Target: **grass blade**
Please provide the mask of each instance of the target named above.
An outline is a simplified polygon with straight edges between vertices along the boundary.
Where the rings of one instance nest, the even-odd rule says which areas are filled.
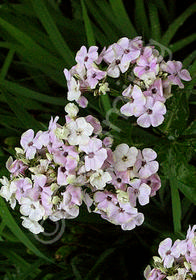
[[[27,129],[32,128],[37,130],[42,129],[43,129],[42,125],[31,116],[25,109],[22,105],[22,104],[17,101],[17,99],[13,99],[12,95],[6,91],[5,91],[1,89],[4,95],[6,100],[7,100],[8,105],[10,108],[14,113],[18,119],[18,121],[22,123],[25,127]]]
[[[8,81],[4,80],[2,84],[9,92],[11,92],[17,96],[18,95],[24,96],[24,97],[32,99],[39,101],[43,103],[46,103],[54,105],[64,106],[65,98],[48,96],[46,95],[35,91],[22,86],[13,82]]]
[[[83,0],[81,0],[82,11],[83,17],[85,28],[87,39],[88,45],[91,46],[96,44],[96,42],[93,31],[91,23],[89,18],[88,15],[85,5]]]
[[[189,17],[196,12],[196,4],[192,4],[194,5],[189,6],[182,14],[169,25],[169,27],[163,36],[161,42],[164,45],[168,45],[175,35],[177,31]]]
[[[81,0],[82,9],[83,13],[83,18],[85,25],[87,40],[89,45],[91,45],[95,44],[95,39],[91,23],[87,13],[87,11],[83,0]],[[110,100],[108,95],[102,95],[101,98],[102,104],[105,112],[107,112],[111,107]]]
[[[108,37],[108,43],[111,39],[111,42],[116,41],[119,39],[119,35],[115,28],[110,21],[109,23],[108,20],[102,15],[101,11],[100,11],[95,3],[96,2],[89,1],[85,1],[86,7],[88,7],[88,10],[94,19],[97,24],[102,30],[104,34]]]
[[[154,3],[150,2],[149,3],[149,14],[151,30],[151,35],[152,39],[159,41],[161,36],[161,30],[159,18],[158,10]]]
[[[4,200],[0,196],[0,214],[7,226],[16,237],[31,251],[37,256],[41,258],[46,260],[46,261],[54,263],[53,262],[53,261],[46,256],[30,241],[17,224],[11,214],[7,207],[7,206]]]
[[[31,57],[36,61],[40,59],[40,56],[42,60],[42,64],[50,65],[53,67],[58,68],[60,63],[61,65],[62,63],[62,62],[44,49],[39,45],[30,37],[20,30],[11,24],[4,20],[5,19],[0,18],[0,26],[5,30],[16,40],[23,46],[31,53]]]
[[[152,0],[152,4],[153,2],[158,9],[162,15],[164,19],[165,18],[167,22],[168,20],[169,13],[166,5],[164,1],[165,0]]]
[[[177,185],[178,185],[178,183],[175,179],[175,174],[171,174],[170,179],[171,194],[172,204],[173,223],[174,227],[174,232],[181,232],[181,202],[179,193]]]
[[[88,273],[84,279],[85,280],[94,280],[97,275],[98,277],[99,272],[104,270],[103,269],[103,267],[102,269],[103,264],[108,257],[116,250],[115,248],[112,248],[108,249],[102,253],[95,264],[92,268]]]
[[[13,58],[15,51],[16,50],[12,49],[11,50],[10,49],[3,65],[1,69],[0,76],[0,83],[2,83],[2,82],[5,78],[6,76],[11,63],[12,63]]]
[[[172,43],[169,47],[173,53],[174,52],[181,50],[184,47],[196,41],[196,33],[192,34],[189,36],[178,41],[173,44]]]
[[[149,37],[149,25],[147,17],[146,9],[144,4],[144,0],[135,0],[135,23],[137,27],[137,28],[142,35],[143,36],[147,38]]]
[[[59,53],[63,58],[67,65],[65,66],[71,66],[74,62],[74,58],[73,54],[64,40],[47,9],[44,3],[44,1],[36,0],[31,0],[33,6],[36,13],[37,13],[38,17],[48,34],[51,40],[51,41],[58,51]]]
[[[186,68],[193,62],[191,61],[194,61],[196,57],[196,50],[195,50],[185,58],[183,62],[183,66]]]
[[[109,1],[115,16],[115,19],[118,24],[120,29],[122,30],[126,30],[126,34],[131,38],[138,35],[137,34],[137,33],[134,26],[133,25],[126,11],[122,0],[111,0]]]

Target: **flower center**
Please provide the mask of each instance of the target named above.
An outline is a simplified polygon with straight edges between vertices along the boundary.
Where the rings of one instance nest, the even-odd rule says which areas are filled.
[[[28,145],[29,147],[33,145],[33,142],[32,141],[28,143]]]
[[[88,61],[88,57],[87,55],[84,59],[84,62],[87,62]]]
[[[76,131],[76,135],[79,136],[82,134],[82,130],[81,129],[77,129]]]
[[[147,114],[150,114],[148,115],[152,114],[153,111],[150,109],[148,109],[147,112]]]
[[[93,73],[92,78],[95,78],[96,77],[96,73]]]
[[[65,167],[61,167],[61,171],[64,173],[66,170],[66,168]]]
[[[156,94],[157,93],[157,89],[155,88],[154,88],[151,90],[152,94]]]
[[[116,65],[120,64],[120,60],[118,58],[116,61]]]
[[[107,195],[107,200],[110,201],[112,200],[112,197],[108,196]]]
[[[92,152],[88,154],[89,159],[90,158],[93,158],[94,157],[94,153]]]
[[[64,157],[67,157],[68,155],[67,151],[66,153],[65,151],[63,154]]]
[[[139,194],[139,190],[138,189],[134,189],[134,194],[137,195]]]
[[[145,67],[145,71],[147,71],[151,68],[148,66],[147,66]]]
[[[127,156],[123,156],[122,159],[122,161],[126,162],[128,158]]]
[[[121,181],[121,178],[117,178],[117,182],[120,183],[121,183],[122,179]]]
[[[127,54],[131,51],[129,49],[125,49],[124,52],[126,54]]]

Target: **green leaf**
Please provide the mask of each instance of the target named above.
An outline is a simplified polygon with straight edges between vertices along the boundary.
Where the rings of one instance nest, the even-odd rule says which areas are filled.
[[[184,47],[196,41],[196,33],[195,33],[193,34],[192,34],[188,36],[187,37],[182,39],[177,42],[174,42],[176,43],[170,45],[169,47],[173,53],[174,52],[181,50]]]
[[[167,114],[166,112],[164,123],[158,128],[161,130],[171,138],[169,139],[174,139],[178,137],[178,136],[182,134],[186,127],[189,114],[188,99],[189,95],[188,95],[186,90],[184,89],[185,90],[180,89],[182,90],[177,90],[175,91],[173,96],[168,100],[167,105]]]
[[[172,202],[172,210],[173,216],[174,232],[180,232],[181,230],[181,202],[179,193],[178,188],[178,182],[175,178],[175,173],[171,172],[170,179],[171,196]]]
[[[27,237],[19,227],[15,221],[7,207],[7,206],[3,198],[0,197],[0,214],[7,226],[16,237],[31,251],[37,256],[41,258],[46,260],[48,262],[52,262],[53,264],[53,260],[50,259],[41,252]]]
[[[10,49],[3,65],[1,69],[0,76],[0,83],[2,83],[2,82],[5,78],[6,76],[11,63],[12,63],[13,58],[15,51],[16,50],[12,49],[11,50]]]
[[[85,26],[86,33],[88,45],[91,46],[95,45],[96,43],[92,27],[90,20],[88,16],[88,15],[84,2],[84,0],[81,0],[82,9],[83,17],[84,22]]]
[[[183,133],[183,135],[196,135],[196,120],[194,120]]]
[[[155,4],[151,2],[149,2],[149,15],[151,31],[151,38],[155,40],[159,41],[161,36],[161,28],[159,18],[158,10]]]
[[[96,276],[98,276],[100,274],[100,270],[102,273],[103,269],[103,265],[106,261],[106,260],[109,256],[115,252],[116,248],[112,248],[108,249],[101,254],[98,259],[94,266],[92,268],[88,273],[84,279],[85,280],[94,280]]]
[[[49,96],[46,95],[33,90],[29,89],[18,84],[10,81],[6,81],[6,80],[2,82],[2,85],[10,92],[11,92],[17,96],[18,95],[24,96],[24,97],[32,99],[45,103],[47,103],[55,105],[64,106],[65,100],[65,98]]]
[[[190,6],[176,19],[170,24],[167,30],[163,36],[161,40],[161,42],[162,44],[167,46],[173,38],[175,35],[177,31],[189,17],[196,12],[196,5],[194,2],[194,4]]]
[[[58,65],[61,65],[61,61],[55,57],[36,43],[33,39],[17,28],[1,18],[0,19],[0,26],[4,29],[15,39],[23,46],[29,51],[29,55],[31,55],[31,58],[36,60],[34,61],[36,61],[41,58],[42,62],[42,64],[50,65],[54,67],[55,65],[58,69]]]
[[[31,2],[37,15],[38,15],[39,19],[43,25],[49,36],[51,41],[56,48],[59,53],[64,59],[64,60],[67,64],[67,66],[71,66],[74,62],[74,58],[73,54],[64,40],[57,27],[55,23],[47,9],[44,3],[44,1],[36,0],[31,0]]]
[[[191,61],[194,61],[196,57],[196,50],[195,50],[185,58],[183,62],[183,66],[186,68],[193,62]]]
[[[13,99],[12,95],[6,91],[3,90],[3,92],[9,106],[14,113],[18,119],[18,121],[22,123],[25,127],[26,129],[33,128],[38,130],[43,128],[43,126],[30,115],[25,109],[22,105],[22,104],[17,101],[17,99]],[[2,89],[1,90],[2,92]]]
[[[180,196],[178,188],[178,182],[176,178],[178,173],[178,170],[179,162],[176,161],[177,155],[175,150],[172,146],[168,149],[167,150],[166,162],[163,166],[163,169],[166,177],[169,179],[171,192],[172,208],[173,224],[174,228],[174,232],[180,232],[181,230],[181,214],[182,216],[181,209],[181,203]]]
[[[164,19],[166,19],[167,22],[168,20],[169,13],[167,7],[164,0],[152,0],[152,3],[154,3],[154,5],[158,8]]]
[[[101,28],[103,33],[107,36],[108,40],[108,43],[111,39],[111,41],[115,41],[118,40],[119,36],[115,28],[111,22],[108,22],[97,7],[96,2],[94,1],[87,1],[87,0],[83,3],[87,4],[84,6],[88,7],[89,14],[94,18],[94,20],[99,27]]]
[[[144,4],[144,0],[135,0],[135,24],[137,27],[137,28],[142,35],[143,36],[147,38],[149,37],[149,25],[147,17],[146,9]]]
[[[118,23],[119,27],[121,30],[125,30],[128,37],[129,36],[131,38],[138,35],[137,34],[137,33],[134,26],[133,25],[127,13],[122,0],[109,0],[111,6],[115,16],[116,23]]]
[[[196,205],[196,168],[193,166],[185,163],[181,161],[181,170],[180,168],[177,175],[178,187],[183,194],[193,203]]]

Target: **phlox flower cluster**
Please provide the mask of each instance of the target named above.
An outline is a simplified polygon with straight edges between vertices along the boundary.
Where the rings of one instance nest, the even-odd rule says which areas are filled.
[[[61,219],[72,219],[78,216],[80,206],[85,203],[89,212],[94,212],[100,214],[102,218],[116,225],[120,225],[123,230],[130,230],[142,224],[144,220],[144,215],[138,211],[137,202],[142,206],[148,204],[151,197],[155,195],[157,190],[161,187],[160,179],[157,173],[159,165],[156,159],[157,153],[148,147],[141,150],[123,143],[112,149],[112,138],[108,137],[103,138],[102,129],[99,121],[91,115],[84,117],[77,117],[78,107],[72,103],[68,103],[65,108],[66,113],[64,126],[58,123],[58,117],[51,118],[47,131],[38,131],[35,135],[34,130],[30,129],[23,133],[20,141],[21,147],[16,149],[16,159],[10,157],[5,165],[10,173],[10,179],[4,176],[0,181],[2,186],[0,190],[0,195],[6,199],[10,204],[12,208],[18,207],[22,217],[22,225],[27,228],[32,232],[36,234],[43,232],[42,221],[48,218],[53,221],[57,221]]]
[[[77,53],[75,59],[77,63],[69,70],[64,68],[64,72],[67,82],[68,90],[67,99],[70,101],[76,101],[80,106],[85,108],[88,102],[84,94],[89,93],[96,95],[112,93],[114,89],[114,84],[121,86],[114,90],[123,98],[124,105],[120,109],[121,114],[128,117],[133,116],[137,118],[137,124],[142,127],[146,128],[151,126],[156,127],[160,125],[164,120],[164,116],[166,113],[166,108],[165,103],[167,98],[171,96],[171,85],[177,85],[182,89],[184,86],[181,80],[187,81],[191,80],[190,74],[186,69],[182,69],[182,63],[179,61],[165,61],[154,46],[145,46],[141,37],[137,37],[132,40],[124,37],[115,43],[103,49],[99,55],[97,46],[92,46],[88,49],[83,45]]]
[[[171,238],[167,238],[160,243],[158,251],[160,257],[154,257],[154,265],[153,263],[154,268],[152,270],[150,266],[146,268],[144,273],[145,279],[152,280],[159,280],[163,279],[174,280],[186,280],[195,279],[196,275],[196,225],[192,226],[194,227],[189,226],[185,240],[176,240],[173,245]]]

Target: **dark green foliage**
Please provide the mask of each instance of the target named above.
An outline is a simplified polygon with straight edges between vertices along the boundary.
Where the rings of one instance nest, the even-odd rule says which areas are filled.
[[[94,97],[89,95],[89,107],[80,113],[84,115],[91,114],[99,118],[103,125],[105,132],[113,135],[115,145],[123,142],[140,148],[151,147],[157,152],[160,165],[159,173],[162,181],[162,187],[158,193],[144,209],[145,221],[144,225],[130,232],[125,232],[101,219],[98,215],[90,214],[83,208],[80,215],[76,220],[67,222],[65,232],[61,239],[51,245],[43,245],[36,240],[33,235],[21,227],[21,221],[16,211],[11,211],[4,200],[0,197],[0,272],[2,280],[44,279],[77,280],[143,279],[143,271],[152,256],[157,254],[158,243],[165,237],[183,238],[189,224],[195,223],[193,211],[196,203],[196,171],[195,164],[196,138],[195,101],[196,64],[193,43],[196,38],[193,22],[196,10],[196,5],[189,1],[175,7],[175,1],[159,0],[135,0],[130,1],[114,0],[69,0],[65,1],[45,0],[27,0],[9,1],[3,0],[0,5],[0,145],[0,177],[8,175],[5,165],[8,156],[14,154],[14,147],[19,145],[21,133],[30,128],[36,131],[46,129],[51,116],[59,115],[63,120],[66,101],[66,82],[62,72],[64,68],[69,68],[73,65],[76,51],[83,45],[107,46],[122,37],[144,36],[146,44],[150,41],[158,47],[162,44],[166,48],[170,49],[175,60],[184,60],[184,66],[191,72],[192,82],[185,82],[184,90],[179,90],[174,86],[172,90],[173,96],[166,103],[168,111],[164,122],[159,128],[146,130],[136,126],[135,120],[126,119],[119,115],[119,103],[114,111],[113,101],[116,95],[115,91],[109,96]],[[113,126],[108,126],[108,117]],[[139,252],[141,258],[136,258]],[[49,230],[51,225],[47,224]]]

